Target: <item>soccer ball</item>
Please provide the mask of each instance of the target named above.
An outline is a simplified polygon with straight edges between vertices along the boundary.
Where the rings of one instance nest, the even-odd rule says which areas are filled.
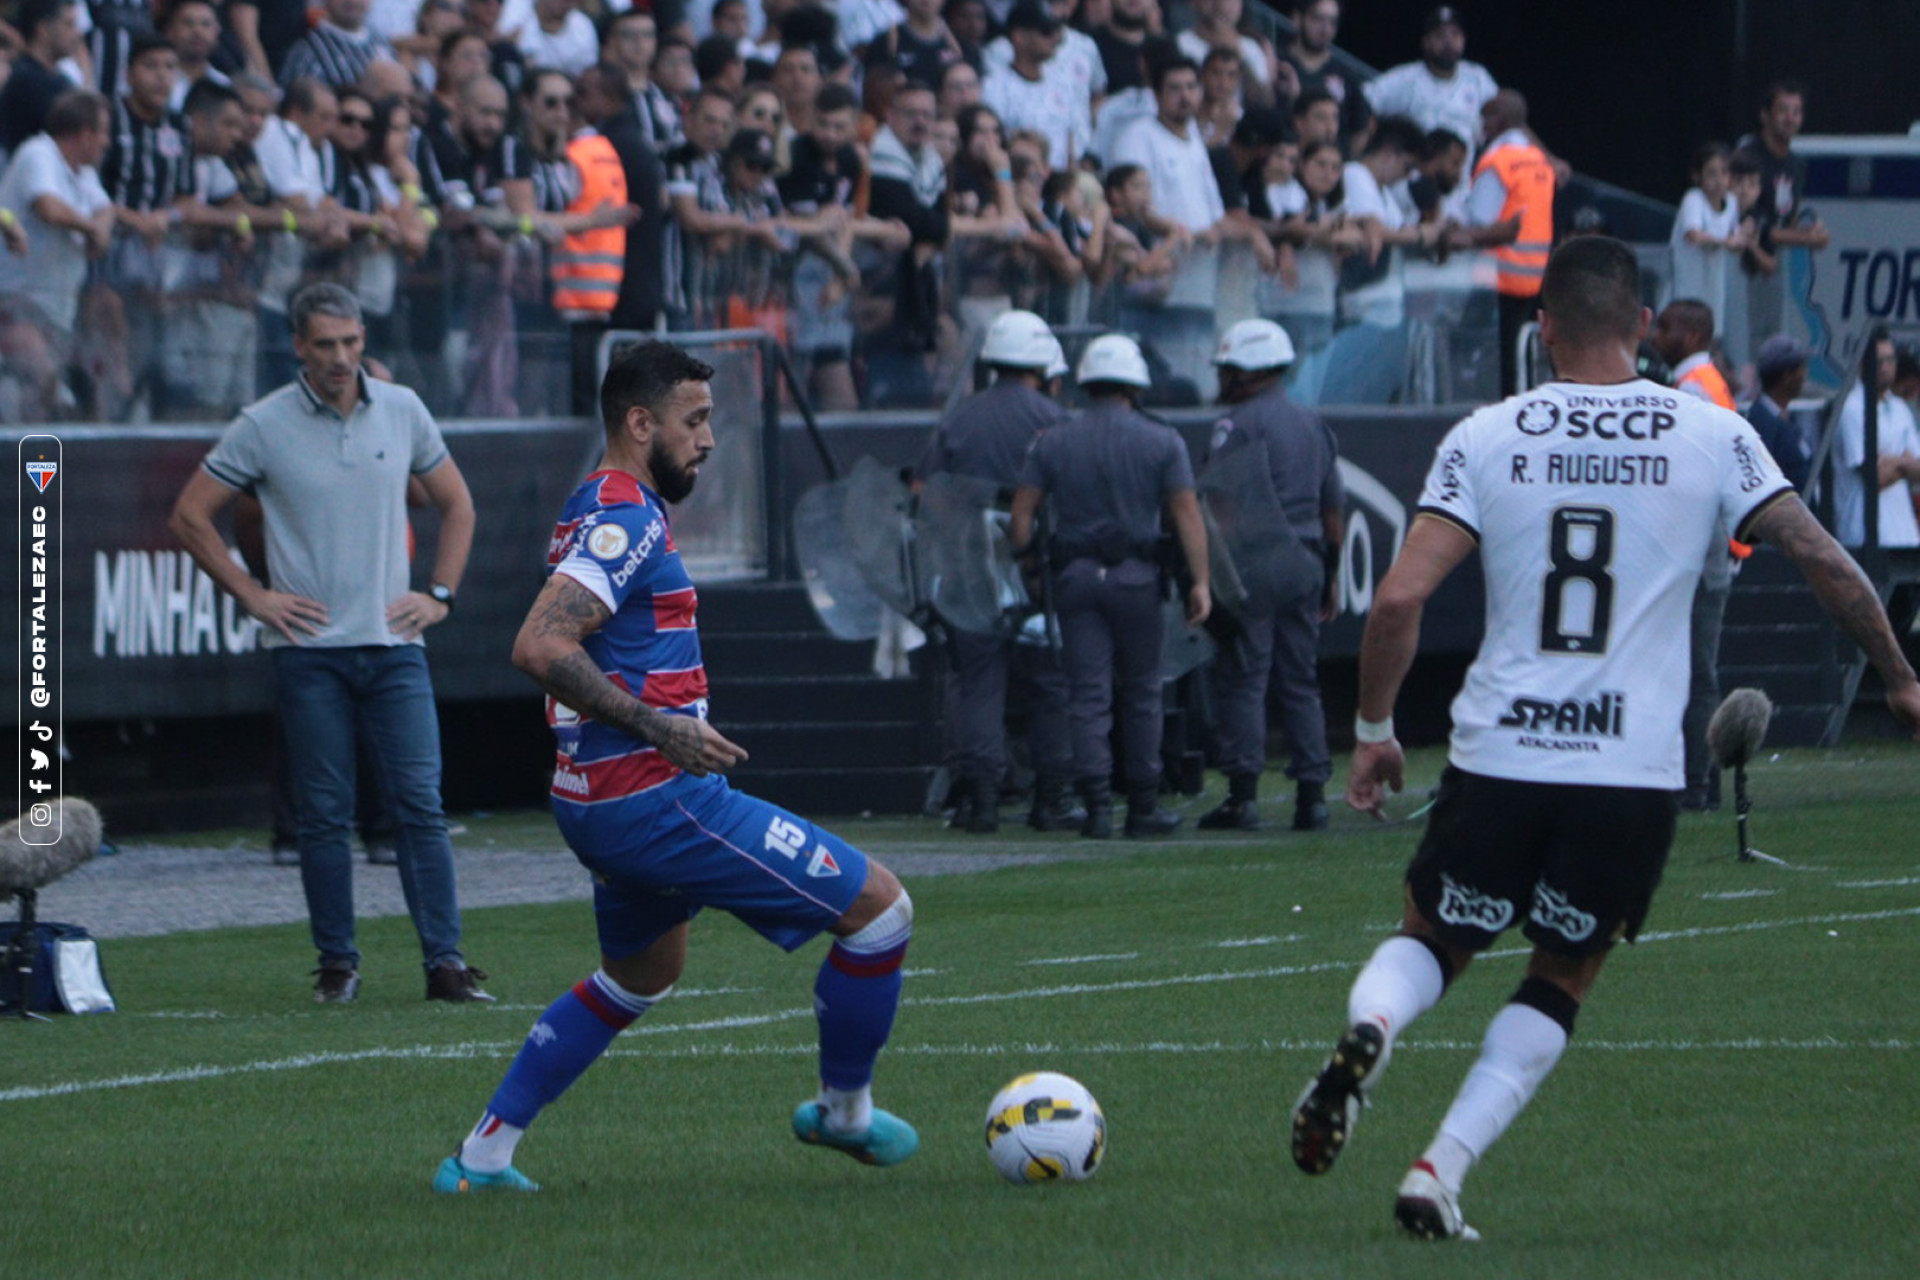
[[[1097,1171],[1106,1150],[1106,1123],[1098,1103],[1084,1086],[1066,1075],[1040,1071],[1018,1077],[1003,1088],[991,1102],[986,1118],[985,1137],[990,1159],[1002,1176],[1017,1184],[1089,1180]]]

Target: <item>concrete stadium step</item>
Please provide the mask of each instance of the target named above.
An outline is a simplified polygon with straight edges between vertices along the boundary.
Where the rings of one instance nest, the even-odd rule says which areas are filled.
[[[880,680],[870,676],[830,675],[769,676],[737,678],[717,675],[709,670],[711,713],[717,724],[801,721],[859,723],[923,720],[937,713],[927,688],[915,680]]]
[[[702,657],[710,672],[718,672],[727,677],[790,674],[818,676],[829,675],[870,676],[872,665],[872,644],[842,641],[823,631],[728,631],[709,628],[703,621],[701,639]]]

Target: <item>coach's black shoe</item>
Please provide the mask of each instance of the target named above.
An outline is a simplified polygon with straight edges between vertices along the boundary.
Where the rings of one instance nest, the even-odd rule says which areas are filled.
[[[327,964],[313,972],[317,978],[313,991],[313,998],[316,1003],[347,1003],[356,1000],[360,980],[356,968],[347,964]]]
[[[1329,822],[1329,813],[1322,783],[1300,783],[1297,791],[1292,826],[1295,831],[1315,831],[1327,829]]]
[[[493,1002],[496,998],[483,990],[479,984],[487,979],[486,973],[451,960],[434,965],[428,972],[426,978],[426,999],[450,1002]]]
[[[1027,820],[1029,826],[1037,831],[1056,832],[1077,830],[1086,820],[1087,810],[1075,801],[1071,786],[1063,780],[1045,780],[1037,785],[1034,801]]]
[[[1384,1062],[1386,1046],[1384,1029],[1372,1021],[1354,1024],[1343,1036],[1318,1076],[1309,1084],[1297,1102],[1292,1119],[1291,1153],[1297,1166],[1308,1175],[1321,1175],[1330,1169],[1357,1122],[1364,1101],[1363,1084]]]

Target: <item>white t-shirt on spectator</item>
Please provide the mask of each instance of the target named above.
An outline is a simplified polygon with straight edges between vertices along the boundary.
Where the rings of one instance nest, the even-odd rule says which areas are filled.
[[[417,18],[425,0],[371,0],[365,23],[391,42],[417,34]]]
[[[1304,213],[1308,207],[1310,198],[1297,179],[1290,179],[1285,183],[1269,183],[1266,192],[1269,209],[1275,219],[1282,219]]]
[[[536,18],[531,18],[519,34],[518,45],[529,67],[556,67],[571,78],[599,60],[599,37],[590,18],[576,9],[569,11],[559,33],[549,33],[542,30]]]
[[[284,198],[303,196],[316,203],[328,194],[321,154],[303,130],[282,115],[268,118],[254,148],[263,173],[275,193]]]
[[[1386,246],[1380,254],[1387,267],[1381,278],[1344,294],[1339,302],[1342,320],[1386,327],[1398,326],[1404,318],[1404,285],[1400,272],[1399,249]],[[1406,203],[1381,187],[1370,170],[1361,161],[1347,163],[1343,171],[1344,211],[1350,219],[1372,217],[1388,230],[1398,230],[1407,224]]]
[[[1733,234],[1741,221],[1738,203],[1731,195],[1724,195],[1721,210],[1715,211],[1702,191],[1694,187],[1683,196],[1671,235],[1673,299],[1698,299],[1713,308],[1716,335],[1725,331],[1726,324],[1728,260],[1734,255],[1726,248],[1691,244],[1686,239],[1688,233],[1696,230],[1720,241]]]
[[[1842,544],[1853,548],[1865,542],[1864,487],[1859,471],[1865,460],[1864,388],[1857,384],[1845,400],[1835,432],[1834,534]],[[1910,485],[1898,480],[1879,492],[1879,540],[1882,547],[1920,547],[1920,522],[1916,521]],[[1879,398],[1877,414],[1877,443],[1880,454],[1920,453],[1920,431],[1906,402],[1888,393]]]
[[[75,322],[79,292],[86,279],[88,261],[85,237],[79,232],[51,226],[33,213],[34,202],[50,195],[86,218],[112,203],[92,166],[70,167],[52,137],[41,132],[20,145],[0,179],[0,206],[12,210],[28,236],[27,252],[21,256],[0,249],[0,295],[14,294],[31,299],[61,331],[71,332]]]
[[[842,42],[849,50],[858,49],[868,44],[879,34],[905,21],[907,16],[903,7],[894,0],[840,0],[837,6],[838,26]]]
[[[1197,122],[1188,122],[1185,139],[1174,134],[1156,117],[1135,122],[1119,136],[1109,168],[1122,164],[1138,164],[1150,174],[1154,212],[1196,233],[1213,226],[1226,215],[1205,143],[1201,139]]]
[[[1063,28],[1063,41],[1042,68],[1043,78],[1060,86],[1072,111],[1072,130],[1079,141],[1074,148],[1076,156],[1088,151],[1094,131],[1092,99],[1105,94],[1107,80],[1104,63],[1098,47],[1089,36],[1070,28]],[[997,74],[1011,74],[1013,55],[1010,41],[1004,35],[989,43],[982,52],[984,68],[983,85]],[[1064,167],[1055,161],[1054,168]]]
[[[1091,144],[1091,153],[1100,158],[1109,170],[1114,162],[1112,158],[1120,137],[1133,123],[1156,116],[1158,109],[1156,99],[1149,88],[1137,86],[1116,93],[1106,98],[1098,113]]]
[[[1470,173],[1481,124],[1481,107],[1497,93],[1498,87],[1490,72],[1478,63],[1461,61],[1450,78],[1436,77],[1424,62],[1416,61],[1391,68],[1364,86],[1364,94],[1377,115],[1406,115],[1426,131],[1443,128],[1457,135],[1468,147],[1467,165]]]
[[[1045,135],[1049,142],[1049,164],[1055,171],[1067,168],[1089,148],[1089,135],[1079,129],[1078,122],[1086,113],[1086,97],[1075,98],[1071,90],[1061,79],[1045,75],[1038,81],[1030,81],[1009,67],[991,69],[982,87],[982,101],[1000,117],[1004,138],[1017,129],[1030,129]]]

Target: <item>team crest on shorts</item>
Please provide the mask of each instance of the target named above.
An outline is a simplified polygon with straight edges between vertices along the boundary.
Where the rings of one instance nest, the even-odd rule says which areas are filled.
[[[598,559],[610,561],[619,558],[627,549],[629,542],[626,530],[615,522],[598,525],[587,538],[587,545],[592,555]]]
[[[1445,874],[1441,877],[1442,893],[1437,912],[1441,919],[1449,924],[1477,928],[1496,933],[1505,930],[1513,921],[1514,905],[1505,899],[1493,897],[1461,885]]]
[[[1590,937],[1597,926],[1597,920],[1593,915],[1574,909],[1564,894],[1542,882],[1536,885],[1530,917],[1535,923],[1560,934],[1572,942],[1581,942]]]

